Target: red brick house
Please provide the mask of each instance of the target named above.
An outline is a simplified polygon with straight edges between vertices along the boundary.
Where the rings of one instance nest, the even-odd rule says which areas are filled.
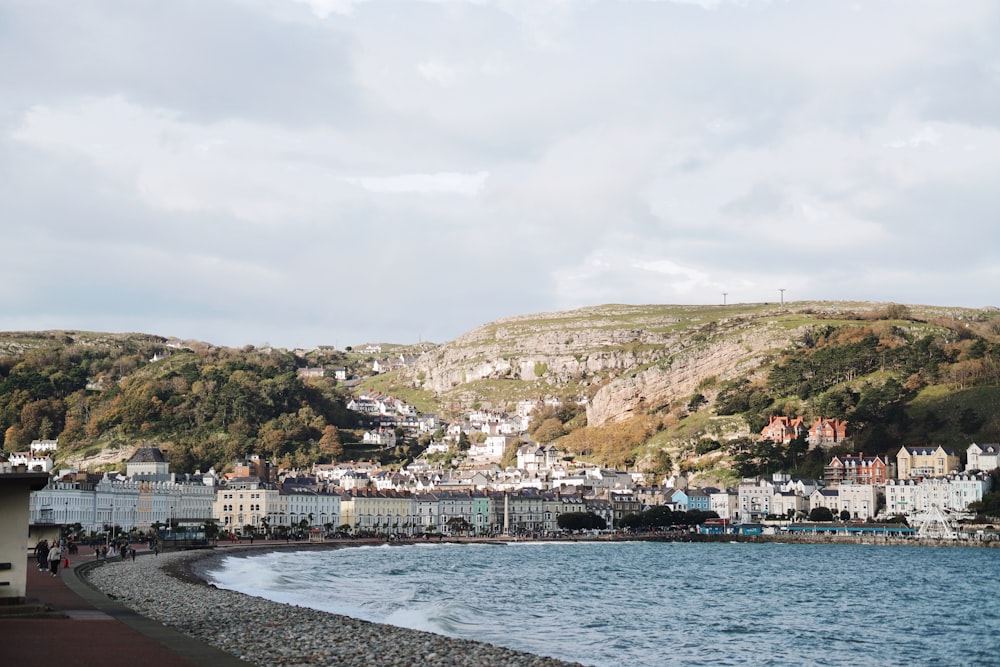
[[[824,470],[824,481],[829,485],[835,485],[843,483],[850,483],[872,485],[884,485],[887,479],[892,478],[892,471],[886,457],[876,456],[865,457],[862,453],[857,456],[834,456]]]
[[[819,418],[816,422],[809,430],[808,441],[811,446],[819,446],[823,447],[835,445],[843,441],[847,436],[847,428],[848,422],[845,420]]]
[[[784,416],[771,415],[769,424],[762,429],[761,434],[761,440],[770,440],[773,442],[787,444],[806,431],[802,417],[792,418]]]

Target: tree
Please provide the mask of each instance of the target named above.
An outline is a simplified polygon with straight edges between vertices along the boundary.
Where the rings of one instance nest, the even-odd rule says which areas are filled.
[[[700,439],[695,445],[695,453],[700,456],[709,452],[717,450],[721,447],[720,443],[714,439],[705,437]]]
[[[323,430],[322,435],[318,443],[320,451],[334,460],[343,453],[344,449],[340,437],[339,429],[332,425],[328,425]]]
[[[842,510],[840,513],[839,517],[841,521],[848,521],[851,519],[851,515],[849,511],[847,510]]]
[[[982,426],[986,420],[974,409],[970,407],[965,407],[958,416],[959,429],[963,435],[970,435],[976,433]]]
[[[515,467],[517,462],[517,452],[520,447],[526,444],[523,440],[518,439],[510,442],[506,446],[500,462],[501,467],[505,468],[510,467]]]
[[[602,530],[607,528],[607,520],[591,511],[589,512],[569,512],[560,514],[557,518],[557,525],[564,530]]]
[[[543,421],[534,432],[533,436],[535,440],[543,444],[551,442],[562,436],[566,433],[562,422],[556,416]]]
[[[204,527],[206,538],[212,540],[217,538],[219,533],[219,529],[217,525],[214,520],[210,520],[205,522]]]
[[[810,512],[808,516],[809,520],[815,522],[831,522],[835,519],[833,513],[828,507],[815,507]]]
[[[700,393],[696,393],[690,400],[687,406],[688,412],[696,412],[704,405],[708,402],[704,395]]]
[[[723,386],[716,397],[715,406],[716,413],[721,416],[726,415],[733,415],[744,412],[749,409],[749,402],[747,399],[748,392],[746,390],[749,382],[745,377],[738,380],[730,382]]]
[[[465,518],[456,516],[448,519],[447,524],[452,533],[462,534],[467,533],[471,530],[471,526]]]
[[[652,455],[648,470],[651,474],[655,475],[658,479],[665,477],[673,472],[673,461],[669,453],[665,450],[659,449]]]

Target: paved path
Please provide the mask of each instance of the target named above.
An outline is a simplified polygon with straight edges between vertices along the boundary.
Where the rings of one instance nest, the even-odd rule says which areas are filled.
[[[30,618],[13,618],[0,616],[0,664],[22,667],[46,666],[119,667],[244,667],[248,664],[229,654],[140,616],[80,580],[76,569],[94,560],[93,550],[81,546],[79,554],[73,556],[71,568],[62,570],[57,578],[38,570],[33,559],[29,560],[26,587],[27,601],[45,603],[53,612]],[[140,557],[155,557],[144,553]]]

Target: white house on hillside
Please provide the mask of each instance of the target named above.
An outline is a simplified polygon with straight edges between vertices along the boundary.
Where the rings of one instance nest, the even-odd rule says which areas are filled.
[[[560,452],[555,446],[549,445],[528,444],[518,448],[517,454],[517,467],[528,472],[537,472],[541,470],[548,470],[558,463],[560,456]]]
[[[397,440],[394,430],[384,429],[373,431],[366,431],[363,436],[363,442],[366,444],[372,444],[388,448],[395,447]]]
[[[54,466],[53,460],[47,455],[30,451],[24,451],[22,452],[14,452],[9,455],[8,460],[9,464],[12,468],[18,466],[25,466],[25,469],[30,472],[51,472]]]
[[[56,452],[58,448],[58,439],[54,440],[33,440],[29,447],[30,451],[33,453]]]
[[[989,471],[1000,467],[1000,445],[996,444],[988,444],[980,445],[973,443],[967,448],[967,458],[966,471],[976,470]]]

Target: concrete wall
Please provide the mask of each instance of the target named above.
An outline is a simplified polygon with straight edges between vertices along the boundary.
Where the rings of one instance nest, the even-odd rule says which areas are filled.
[[[26,594],[26,582],[28,562],[29,500],[30,492],[44,487],[50,477],[45,473],[12,473],[0,475],[0,604],[17,604],[23,602]]]

